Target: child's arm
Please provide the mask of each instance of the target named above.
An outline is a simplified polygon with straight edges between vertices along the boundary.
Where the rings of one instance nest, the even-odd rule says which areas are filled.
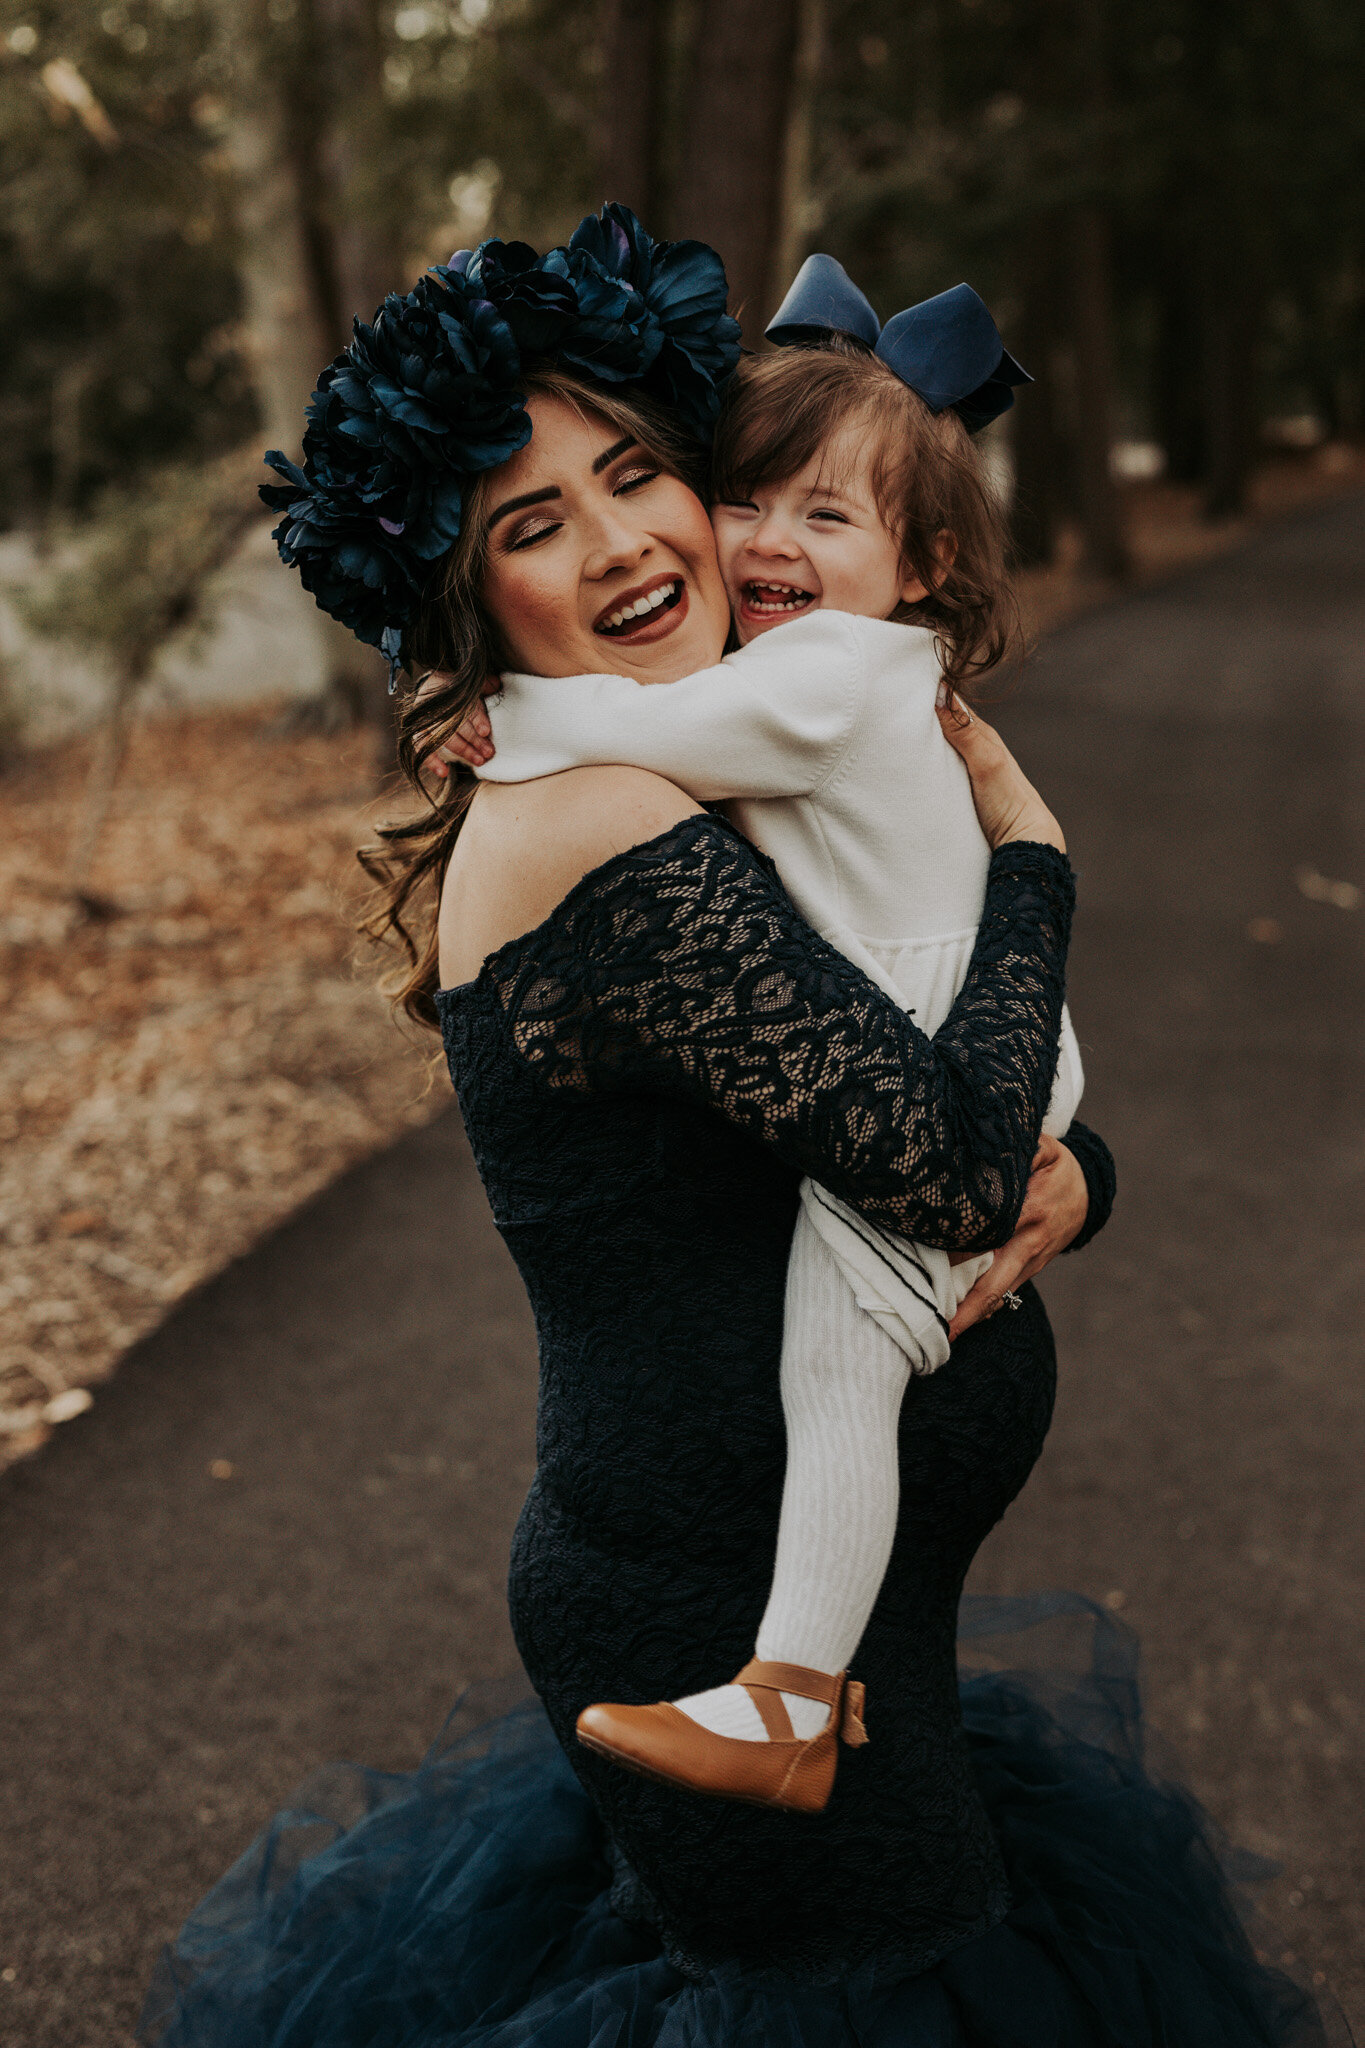
[[[1058,1065],[1044,1127],[1045,1131],[1060,1138],[1064,1137],[1079,1107],[1084,1088],[1084,1074],[1079,1046],[1068,1009],[1064,1006],[1062,1013]]]
[[[765,634],[725,662],[672,684],[642,685],[618,674],[547,679],[513,673],[487,705],[495,753],[476,770],[482,779],[514,783],[584,765],[624,764],[654,770],[701,800],[804,796],[820,786],[843,757],[863,698],[863,655],[851,622],[840,614],[818,613]]]

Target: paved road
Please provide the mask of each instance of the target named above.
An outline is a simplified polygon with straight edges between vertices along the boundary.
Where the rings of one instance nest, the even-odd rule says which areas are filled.
[[[1058,1421],[1040,1470],[977,1568],[982,1590],[1072,1585],[1123,1606],[1147,1644],[1152,1716],[1177,1747],[1198,1790],[1239,1840],[1284,1860],[1274,1910],[1309,1967],[1326,1968],[1365,2033],[1365,1874],[1359,1785],[1365,1747],[1364,1266],[1360,1256],[1365,915],[1305,898],[1295,868],[1365,884],[1365,501],[1352,501],[1264,536],[1235,558],[1080,623],[1054,639],[1001,720],[1065,819],[1083,884],[1072,998],[1090,1073],[1088,1113],[1120,1155],[1122,1205],[1104,1238],[1048,1277],[1064,1362]],[[501,1603],[506,1542],[532,1462],[533,1360],[529,1318],[451,1115],[352,1173],[178,1312],[136,1353],[90,1414],[0,1483],[0,2042],[24,2048],[110,2048],[127,2041],[152,1956],[187,1908],[300,1778],[328,1756],[402,1766],[415,1760],[461,1682],[516,1669]]]

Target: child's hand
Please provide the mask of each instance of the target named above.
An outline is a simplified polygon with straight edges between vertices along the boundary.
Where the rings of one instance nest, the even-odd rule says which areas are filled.
[[[447,735],[434,750],[425,755],[422,762],[438,779],[448,779],[452,761],[459,760],[474,768],[483,765],[495,753],[489,717],[480,703],[471,710],[453,733]],[[451,678],[442,671],[431,671],[424,679],[417,692],[417,702],[449,686]],[[481,689],[484,697],[495,694],[501,685],[497,676],[489,676]]]
[[[1072,1242],[1084,1225],[1089,1207],[1088,1187],[1079,1163],[1063,1142],[1045,1133],[1040,1140],[1016,1231],[1007,1244],[995,1253],[993,1263],[966,1295],[949,1327],[949,1340],[954,1343],[972,1325],[997,1313],[1015,1290],[1038,1273]]]
[[[1065,854],[1066,848],[1060,825],[1026,777],[999,734],[943,686],[937,715],[946,738],[963,759],[971,779],[973,798],[982,830],[993,851],[1012,841],[1021,840],[1049,844]]]

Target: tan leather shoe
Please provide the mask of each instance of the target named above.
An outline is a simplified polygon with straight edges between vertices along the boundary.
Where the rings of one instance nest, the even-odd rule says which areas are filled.
[[[770,1737],[764,1741],[725,1737],[709,1731],[668,1701],[644,1706],[593,1704],[583,1710],[576,1723],[580,1744],[639,1774],[717,1797],[806,1813],[823,1812],[834,1788],[839,1740],[856,1747],[868,1741],[862,1720],[865,1688],[842,1672],[831,1675],[787,1664],[752,1661],[732,1681],[746,1687]],[[827,1703],[831,1711],[826,1727],[809,1740],[796,1739],[781,1694],[786,1693]]]

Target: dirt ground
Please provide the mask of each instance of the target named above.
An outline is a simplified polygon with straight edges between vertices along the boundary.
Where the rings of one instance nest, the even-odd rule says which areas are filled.
[[[447,1098],[428,1087],[430,1048],[399,1034],[352,944],[353,909],[361,890],[353,854],[376,814],[372,740],[366,735],[290,734],[276,705],[147,719],[136,729],[89,885],[117,914],[76,922],[60,891],[85,779],[89,741],[22,756],[0,783],[0,1465],[39,1447],[55,1425],[81,1412],[126,1349],[184,1295],[357,1158],[431,1115]],[[1365,479],[1365,449],[1335,444],[1268,462],[1257,475],[1247,516],[1211,525],[1201,520],[1195,492],[1159,481],[1125,491],[1135,587],[1234,546],[1265,518],[1354,489]],[[1114,585],[1085,574],[1076,537],[1066,536],[1057,565],[1021,579],[1022,614],[1031,639],[1117,593]]]
[[[58,894],[85,774],[86,743],[27,757],[0,785],[0,1464],[39,1446],[54,1423],[79,1411],[125,1349],[185,1293],[353,1161],[446,1103],[427,1092],[428,1050],[401,1036],[352,947],[350,912],[361,891],[354,857],[374,795],[369,736],[284,735],[272,706],[247,711],[149,720],[136,730],[90,884],[118,914],[79,922]]]
[[[1248,538],[1266,520],[1349,493],[1365,482],[1365,446],[1332,441],[1309,451],[1286,451],[1264,461],[1253,476],[1245,515],[1211,522],[1202,517],[1200,494],[1194,487],[1159,480],[1128,485],[1123,492],[1125,529],[1131,560],[1127,588],[1141,588],[1224,552]],[[1056,562],[1047,568],[1030,570],[1020,578],[1020,604],[1026,636],[1031,641],[1073,617],[1121,594],[1121,586],[1085,571],[1078,532],[1063,532]]]

